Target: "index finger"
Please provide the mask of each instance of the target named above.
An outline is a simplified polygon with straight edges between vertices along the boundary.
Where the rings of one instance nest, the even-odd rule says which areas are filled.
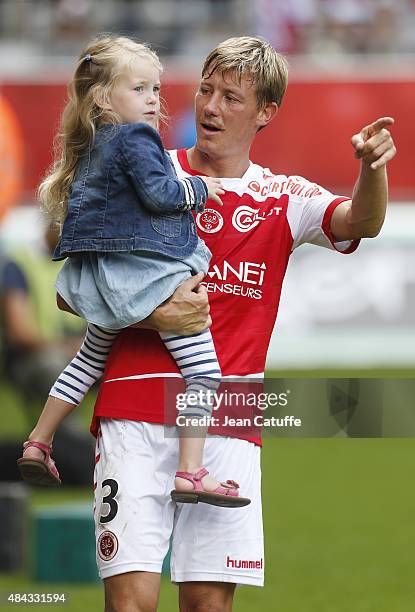
[[[383,117],[378,119],[374,122],[362,130],[365,131],[368,136],[372,136],[380,131],[385,127],[394,124],[394,118],[390,117]]]
[[[203,272],[199,272],[199,273],[193,276],[192,276],[183,282],[180,286],[180,287],[184,287],[189,290],[193,292],[193,289],[197,288],[197,287],[203,279],[205,275],[204,274]]]

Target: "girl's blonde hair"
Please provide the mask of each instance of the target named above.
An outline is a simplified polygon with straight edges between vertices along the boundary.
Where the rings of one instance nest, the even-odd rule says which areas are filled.
[[[82,51],[78,60],[74,74],[68,86],[68,100],[62,115],[60,127],[54,142],[54,161],[51,168],[39,187],[38,195],[42,209],[56,222],[61,224],[65,218],[70,190],[79,157],[86,153],[94,141],[97,127],[105,123],[115,125],[121,123],[121,118],[111,110],[109,102],[112,89],[117,79],[129,69],[136,58],[143,58],[152,61],[161,74],[162,66],[156,53],[147,45],[122,36],[106,34],[94,38]],[[165,118],[161,112],[161,120]]]

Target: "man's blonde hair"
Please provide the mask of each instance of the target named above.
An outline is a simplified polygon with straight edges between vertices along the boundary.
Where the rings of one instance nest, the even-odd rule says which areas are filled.
[[[267,41],[261,38],[246,36],[227,39],[210,52],[206,59],[202,69],[202,78],[208,78],[214,73],[218,71],[222,73],[230,72],[234,73],[239,82],[243,76],[247,76],[255,87],[258,105],[260,110],[273,101],[280,107],[288,82],[288,65],[284,57],[278,53]]]

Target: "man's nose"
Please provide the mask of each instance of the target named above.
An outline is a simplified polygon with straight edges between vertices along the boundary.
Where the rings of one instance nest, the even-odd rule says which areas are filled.
[[[205,106],[205,113],[216,116],[219,114],[219,96],[213,95],[212,95],[209,100]]]

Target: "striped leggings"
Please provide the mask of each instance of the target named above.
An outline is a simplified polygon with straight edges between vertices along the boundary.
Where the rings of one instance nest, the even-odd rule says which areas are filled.
[[[198,401],[193,400],[186,405],[182,413],[190,417],[203,417],[210,414],[212,410],[212,395],[216,390],[221,380],[221,372],[210,331],[207,329],[193,336],[179,336],[164,332],[160,332],[160,337],[176,362],[186,383],[186,393],[188,398],[192,394],[196,394]],[[81,348],[59,376],[50,390],[50,395],[75,405],[80,403],[90,388],[103,374],[108,354],[119,331],[105,329],[89,323]]]

